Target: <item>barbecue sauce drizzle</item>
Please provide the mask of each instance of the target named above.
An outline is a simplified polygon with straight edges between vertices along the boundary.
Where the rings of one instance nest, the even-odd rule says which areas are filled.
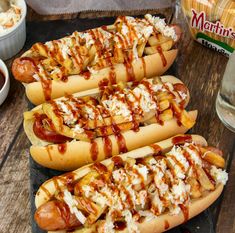
[[[172,138],[172,143],[175,145],[179,145],[187,143],[191,143],[192,141],[192,136],[190,135],[179,135],[181,136],[176,136]]]
[[[165,230],[169,229],[170,225],[168,221],[166,219],[164,222],[164,228]]]
[[[46,150],[49,157],[50,161],[52,161],[52,156],[50,150],[50,146],[46,146]]]
[[[116,84],[116,74],[114,66],[114,62],[112,61],[109,49],[104,46],[101,41],[104,41],[104,35],[100,32],[98,28],[94,28],[86,31],[92,38],[95,42],[94,44],[98,58],[101,58],[104,53],[104,59],[101,59],[101,64],[97,64],[98,68],[110,67],[109,75],[109,79],[111,84]],[[79,36],[79,33],[74,32],[74,35],[70,37],[74,48],[69,48],[70,53],[71,54],[67,56],[71,59],[74,66],[79,68],[80,72],[82,69],[81,75],[86,79],[90,79],[91,74],[89,71],[83,70],[83,65],[84,59],[81,53],[79,46],[84,47],[84,39]],[[116,34],[117,37],[121,46],[122,51],[125,51],[131,45],[134,43],[134,38],[138,38],[137,33],[133,25],[130,24],[125,16],[119,16],[119,21],[128,28],[126,36],[122,33],[122,35]],[[59,64],[63,64],[65,60],[59,47],[60,40],[56,41],[56,40],[51,42],[53,47],[52,51],[48,49],[47,45],[42,43],[38,43],[32,46],[32,50],[39,52],[39,49],[37,45],[41,45],[46,56],[50,57]],[[135,81],[135,74],[133,69],[132,62],[134,58],[132,50],[128,57],[124,55],[125,58],[124,65],[126,69],[127,81]],[[52,84],[52,80],[49,78],[49,74],[46,74],[46,79],[40,76],[39,72],[37,72],[40,77],[45,98],[46,102],[51,99]],[[60,69],[62,73],[61,77],[58,77],[61,81],[66,82],[68,81],[68,70],[62,65]],[[160,55],[164,68],[167,64],[167,61],[163,53],[161,46],[157,46],[157,50]],[[158,38],[159,33],[153,24],[147,19],[147,22],[143,21],[147,26],[151,25],[153,28],[153,34]],[[144,58],[142,56],[141,60],[144,73],[144,76],[146,76],[146,66]],[[109,31],[108,26],[102,26],[101,29],[108,32],[112,35],[115,32]],[[117,30],[117,24],[115,22],[116,32]],[[136,19],[136,22],[141,21],[140,19]],[[115,58],[115,48],[113,52]],[[129,37],[129,42],[128,39],[126,37]],[[147,41],[147,38],[144,39]]]
[[[61,153],[59,154],[64,154],[66,152],[67,148],[67,144],[65,143],[61,143],[63,144],[58,144],[58,151]]]
[[[116,75],[115,68],[110,56],[108,56],[108,50],[102,44],[99,38],[104,40],[102,32],[101,34],[97,28],[96,29],[92,29],[85,31],[90,34],[92,38],[95,42],[94,45],[96,48],[96,53],[98,56],[98,58],[102,58],[102,54],[107,54],[105,62],[105,64],[101,64],[101,68],[108,66],[110,67],[109,78],[111,84],[116,84]],[[49,51],[46,45],[42,43],[38,43],[32,46],[32,48],[34,51],[39,53],[39,49],[37,45],[40,45],[43,49],[47,56],[52,57],[55,61],[58,60],[58,63],[63,63],[65,59],[64,60],[63,56],[60,51],[59,46],[57,41],[51,41],[53,47],[52,51]],[[45,99],[46,101],[51,100],[52,82],[53,81],[49,78],[49,74],[45,73],[46,78],[42,78],[40,74],[37,66],[31,58],[22,58],[25,59],[29,59],[37,69],[37,74],[39,75],[44,94]],[[82,62],[84,62],[80,51],[76,45],[76,39],[73,37],[70,37],[75,49],[75,51],[70,48],[71,58],[75,66],[79,66],[82,71]],[[135,75],[132,64],[133,57],[130,61],[130,56],[127,60],[126,58],[124,63],[127,75],[127,81],[135,81]],[[126,17],[119,17],[128,28],[129,33],[127,34],[130,38],[130,43],[133,44],[133,36],[138,37],[133,27],[127,23]],[[60,69],[62,73],[61,77],[58,77],[61,81],[66,82],[68,81],[68,72],[63,65]],[[122,50],[127,48],[129,44],[127,39],[124,35],[123,37],[119,36],[119,41],[121,45]],[[81,74],[86,80],[90,79],[91,75],[90,71],[84,71]],[[146,65],[144,59],[142,61],[143,64],[144,74],[146,74]],[[108,31],[107,26],[102,26],[101,29]],[[80,44],[82,39],[77,35]]]
[[[58,180],[62,181],[66,186],[70,186],[69,190],[72,190],[74,187],[75,178],[73,173],[68,173],[59,177],[54,177],[52,180],[54,184],[56,190],[60,192],[62,191],[58,182]],[[106,166],[101,163],[97,162],[91,166],[100,174],[100,178],[102,182],[110,182],[108,178],[105,178],[104,174],[106,174],[110,172]],[[125,207],[127,203],[130,209],[134,207],[132,199],[130,193],[126,189],[126,188],[122,186],[121,189],[126,195],[126,200],[125,204],[122,200],[121,206]],[[112,160],[116,169],[118,169],[125,166],[124,162],[120,156],[113,156]],[[124,230],[127,226],[127,222],[118,220],[114,222],[114,230]],[[184,204],[179,205],[184,216],[184,223],[189,219],[189,208],[185,204],[187,199]],[[90,200],[86,200],[79,203],[84,207],[89,210],[90,213],[94,213],[97,212],[93,208]],[[60,209],[61,216],[66,222],[68,225],[69,220],[67,207]],[[187,144],[189,137],[177,136],[181,140],[176,140],[176,145],[182,145],[184,139]],[[120,211],[117,210],[112,213],[112,219],[118,219],[122,216]],[[152,205],[150,208],[156,215],[161,214],[156,206]],[[43,186],[41,188],[50,199],[52,196],[48,190]],[[164,220],[164,226],[165,230],[169,229],[170,225],[168,221]],[[158,153],[161,149],[158,145],[154,145],[153,149]],[[136,160],[136,164],[141,163],[145,165],[142,158]],[[136,174],[139,178],[143,179],[142,175],[141,175],[134,169],[132,169]],[[96,183],[92,180],[93,185],[92,185],[95,190],[99,188]],[[131,212],[133,216],[138,213],[133,209]],[[189,160],[189,156],[184,155],[187,160],[192,165],[191,161]],[[164,198],[161,198],[161,200],[164,206]],[[117,187],[113,187],[114,191],[117,191]],[[160,156],[155,159],[160,159],[164,157]],[[106,199],[108,197],[105,193],[101,193],[102,195],[106,195]],[[193,144],[191,149],[195,149],[194,148]],[[58,208],[62,208],[59,205]],[[195,148],[197,151],[199,149]],[[144,184],[141,185],[144,187]]]
[[[161,58],[163,67],[165,67],[167,65],[167,61],[162,50],[161,46],[159,46],[161,45],[157,46],[157,50]]]
[[[38,66],[32,58],[28,57],[24,57],[20,59],[23,60],[27,60],[31,62],[36,70],[37,73],[40,79],[41,84],[43,91],[46,102],[47,101],[51,100],[52,85],[52,81],[49,76],[46,72],[45,69],[43,72],[45,76],[46,77],[42,77],[42,75],[40,74]],[[46,46],[42,43],[39,44],[43,47],[47,54],[48,54],[48,50]],[[37,51],[35,52],[39,52],[37,46],[33,46],[33,48]],[[40,60],[39,63],[40,65]]]
[[[116,138],[119,149],[119,153],[124,153],[128,151],[124,137],[121,133],[121,131],[116,123],[112,120],[111,128]],[[112,153],[112,141],[108,136],[106,127],[99,127],[103,138],[105,156],[110,157]],[[133,103],[127,99],[118,99],[127,104],[132,116],[132,130],[137,131],[139,130],[139,123],[136,117],[136,112],[132,109],[134,109]],[[92,160],[95,161],[97,160],[99,151],[97,142],[93,139],[93,135],[88,131],[84,131],[87,135],[91,142],[91,146],[90,151]],[[51,105],[52,104],[55,115],[60,119],[60,125],[61,131],[63,128],[63,121],[60,115],[60,111],[55,101],[50,101]],[[149,82],[145,81],[140,82],[144,85],[154,101],[158,104],[154,97],[154,93]],[[99,83],[99,87],[101,95],[102,95],[106,87],[109,83],[109,80],[105,79]],[[109,94],[113,94],[117,91],[122,92],[118,87],[109,87]],[[66,149],[64,145],[58,145],[58,149],[61,153],[61,154],[65,153]],[[95,109],[98,111],[94,111],[95,117],[95,127],[97,126],[97,122],[99,110]],[[157,109],[156,117],[159,124],[164,124],[159,118],[159,114]],[[74,116],[77,114],[70,105],[67,105],[70,110]],[[70,100],[76,103],[76,100],[71,96],[67,96]],[[181,90],[184,88],[178,85],[177,90]],[[141,101],[134,95],[132,96],[137,100],[135,101]],[[133,86],[138,84],[139,83],[134,83]],[[171,93],[168,87],[167,90]],[[180,116],[176,116],[177,118]]]
[[[70,215],[70,210],[67,204],[65,204],[65,205],[58,201],[56,201],[55,204],[60,213],[60,215],[67,226],[69,225]]]
[[[144,57],[142,57],[141,60],[143,69],[144,77],[147,77],[146,67],[146,63]]]

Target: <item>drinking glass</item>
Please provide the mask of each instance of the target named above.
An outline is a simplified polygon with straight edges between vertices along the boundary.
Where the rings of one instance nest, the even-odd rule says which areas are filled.
[[[229,129],[234,132],[235,132],[235,50],[230,57],[225,70],[220,89],[217,96],[216,103],[216,110],[219,117],[223,124]]]

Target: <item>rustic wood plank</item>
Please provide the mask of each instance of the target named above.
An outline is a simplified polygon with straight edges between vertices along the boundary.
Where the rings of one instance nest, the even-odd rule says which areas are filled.
[[[22,114],[27,108],[27,101],[24,94],[24,88],[22,84],[18,82],[11,76],[10,79],[10,90],[7,98],[0,108],[0,120],[1,118],[0,125],[0,142],[1,140],[0,149],[0,169],[3,164],[2,163],[6,157],[10,147],[15,135],[17,132],[22,121]],[[10,73],[10,66],[11,61],[8,61],[7,64]]]
[[[167,16],[172,14],[172,8],[162,9],[161,10],[157,9],[142,10],[126,11],[125,10],[121,11],[87,11],[69,14],[49,15],[40,15],[36,13],[33,9],[28,6],[27,19],[27,21],[36,21],[41,20],[39,21],[56,20],[64,20],[68,19],[85,18],[92,18],[109,17],[113,17],[121,15],[143,15],[148,13],[151,14],[162,14]]]
[[[229,171],[229,179],[224,191],[223,198],[221,205],[220,212],[217,223],[216,227],[217,231],[217,233],[225,233],[223,232],[230,233],[234,233],[235,231],[235,216],[234,218],[235,206],[234,198],[235,192],[235,181],[234,183],[235,177],[235,152],[231,154],[232,160],[232,162]]]
[[[0,161],[3,161],[4,154],[6,160],[0,172],[2,178],[0,182],[0,217],[1,221],[0,226],[0,232],[31,232],[30,221],[29,187],[28,149],[30,145],[22,128],[22,113],[27,107],[27,102],[24,96],[24,89],[22,85],[12,79],[12,84],[9,97],[1,107],[0,116],[1,121],[0,126],[0,138],[1,142],[0,149]],[[228,131],[220,122],[216,114],[214,105],[216,96],[225,67],[227,60],[225,57],[205,48],[191,40],[185,21],[181,16],[178,20],[182,25],[182,27],[185,32],[182,42],[179,44],[180,52],[176,62],[168,73],[175,74],[185,82],[189,87],[192,98],[189,106],[190,110],[196,108],[200,111],[198,121],[192,132],[200,134],[207,138],[209,143],[219,147],[224,150],[227,163],[231,160],[235,135]],[[221,233],[226,232],[231,233],[235,231],[235,219],[234,215],[235,207],[233,203],[233,196],[235,193],[235,188],[233,180],[235,179],[235,157],[233,159],[230,169],[229,181],[224,193],[223,198],[220,202],[220,207],[217,211],[218,213],[217,232]],[[32,13],[28,13],[28,20],[48,20],[47,16],[43,17]],[[88,15],[92,13],[93,17],[104,16],[102,13],[86,12]],[[29,35],[32,40],[36,39],[33,35]],[[78,14],[70,18],[83,16]],[[68,16],[58,16],[62,18]],[[53,17],[50,19],[58,19]],[[18,128],[18,134],[16,134]]]
[[[184,33],[183,38],[179,46],[179,54],[176,60],[177,65],[175,68],[177,76],[185,82],[189,89],[191,96],[191,100],[189,106],[192,109],[198,109],[199,111],[197,122],[191,132],[199,134],[205,137],[210,145],[213,145],[219,148],[223,151],[226,162],[226,166],[230,171],[228,184],[225,188],[223,197],[221,196],[216,210],[218,219],[216,226],[216,232],[220,233],[224,232],[229,233],[235,232],[235,217],[233,213],[235,212],[235,204],[233,204],[233,197],[235,193],[235,187],[234,183],[235,175],[234,168],[235,170],[235,158],[231,164],[231,158],[234,153],[235,134],[226,129],[220,121],[216,113],[215,106],[215,102],[226,65],[228,59],[224,56],[206,48],[191,39],[189,30],[181,12],[175,22],[180,23]]]
[[[198,116],[197,123],[191,131],[193,133],[199,134],[203,136],[207,139],[209,144],[220,147],[224,152],[226,158],[230,152],[234,143],[235,135],[226,129],[220,121],[216,113],[215,106],[215,102],[228,58],[214,51],[204,47],[200,44],[192,40],[187,24],[181,11],[180,11],[177,18],[172,22],[180,24],[183,31],[182,39],[179,44],[179,53],[175,63],[169,72],[175,72],[176,76],[184,82],[189,89],[191,97],[188,109],[198,109]]]
[[[0,126],[0,138],[1,142],[0,149],[0,174],[2,178],[0,182],[0,206],[1,210],[0,215],[1,222],[0,223],[0,232],[7,232],[9,233],[22,232],[26,233],[31,231],[30,221],[31,215],[29,197],[29,174],[28,151],[30,144],[23,130],[22,123],[22,114],[27,108],[28,103],[24,94],[24,88],[22,84],[14,80],[11,75],[11,86],[8,98],[1,107],[0,116],[1,121]],[[31,43],[39,41],[34,36],[33,29],[29,27],[28,35],[26,43],[26,49],[33,44]],[[29,13],[28,18],[34,19],[38,19],[38,15]],[[10,71],[12,58],[6,62]],[[101,12],[95,16],[104,16]],[[47,19],[47,17],[40,16],[40,19]],[[171,19],[171,14],[169,14],[168,19]],[[59,18],[63,19],[63,15]],[[59,34],[65,32],[58,32]],[[50,36],[52,40],[54,37]]]
[[[23,233],[27,233],[31,232],[30,223],[30,213],[29,190],[29,184],[28,149],[30,144],[26,136],[23,131],[21,125],[21,132],[14,144],[10,153],[0,173],[1,178],[0,181],[0,198],[1,196],[0,207],[1,211],[0,212],[0,232],[17,233],[15,232]]]

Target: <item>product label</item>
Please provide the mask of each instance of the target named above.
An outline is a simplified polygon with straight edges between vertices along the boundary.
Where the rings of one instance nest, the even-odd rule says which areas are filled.
[[[191,9],[192,13],[192,16],[190,22],[191,27],[199,30],[201,31],[196,34],[196,40],[205,46],[221,53],[222,53],[227,56],[231,55],[231,54],[234,50],[234,48],[233,48],[224,42],[214,39],[205,34],[206,33],[208,32],[217,35],[221,36],[221,37],[230,39],[235,40],[235,32],[232,27],[225,27],[220,21],[212,22],[206,20],[206,12],[202,11],[198,13],[193,9]]]
[[[222,53],[227,56],[231,55],[231,54],[234,50],[234,49],[225,43],[221,42],[222,41],[215,40],[202,33],[197,33],[196,38],[198,42],[199,42],[206,47],[213,49],[218,52]]]
[[[234,32],[232,27],[230,27],[226,28],[220,21],[212,22],[206,20],[206,13],[202,11],[199,13],[198,13],[193,9],[190,10],[192,11],[191,26],[192,28],[196,28],[204,32],[211,32],[217,35],[228,38],[235,39],[235,30]]]

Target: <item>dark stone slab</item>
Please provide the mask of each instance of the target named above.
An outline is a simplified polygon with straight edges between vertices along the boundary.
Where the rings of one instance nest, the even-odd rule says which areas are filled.
[[[60,38],[69,34],[76,30],[81,31],[92,28],[102,25],[107,25],[113,23],[114,19],[112,18],[101,18],[97,19],[78,19],[63,21],[62,20],[56,21],[51,21],[31,22],[27,24],[27,39],[26,44],[24,50],[29,49],[32,45],[34,43],[39,41],[44,42],[49,40],[54,39]],[[216,209],[219,203],[215,203],[214,205],[205,211],[203,213],[184,224],[167,232],[172,233],[215,233]],[[52,177],[63,173],[57,171],[45,168],[35,163],[30,156],[30,191],[31,207],[32,215],[31,213],[32,229],[32,233],[44,233],[44,231],[40,230],[37,226],[33,218],[35,210],[34,199],[36,193],[41,184]],[[177,69],[176,64],[175,63],[167,73],[174,75]],[[29,108],[33,107],[30,103]]]

